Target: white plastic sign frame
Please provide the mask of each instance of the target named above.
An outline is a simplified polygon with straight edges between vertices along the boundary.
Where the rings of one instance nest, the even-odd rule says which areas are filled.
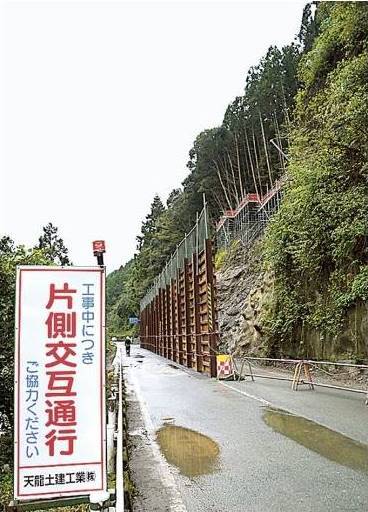
[[[14,499],[20,501],[88,495],[96,491],[105,491],[107,486],[106,477],[105,372],[105,270],[100,267],[68,267],[20,266],[17,271],[15,345]]]

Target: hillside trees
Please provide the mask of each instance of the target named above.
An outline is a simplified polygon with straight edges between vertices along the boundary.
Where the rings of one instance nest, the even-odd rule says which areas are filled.
[[[18,265],[45,265],[65,263],[65,258],[68,251],[64,245],[57,243],[56,247],[61,250],[50,251],[51,245],[29,249],[22,245],[17,246],[9,236],[3,236],[0,241],[0,338],[2,346],[0,357],[0,430],[2,434],[0,438],[0,468],[4,464],[10,464],[12,460],[13,397],[14,372],[14,337],[15,315],[16,269]],[[43,229],[42,245],[45,240],[45,234],[50,242],[61,240],[57,236],[57,228],[50,224]],[[52,232],[47,228],[52,227]]]
[[[48,258],[51,262],[57,265],[70,265],[72,264],[68,256],[68,249],[65,247],[63,239],[58,235],[58,228],[51,223],[48,223],[43,229],[43,233],[39,240],[38,248],[43,250],[43,252]]]
[[[205,192],[212,216],[215,220],[226,210],[235,208],[247,193],[256,193],[262,196],[285,171],[285,160],[281,152],[276,149],[271,140],[282,150],[287,151],[287,129],[291,119],[294,105],[294,97],[298,87],[296,71],[300,56],[300,48],[294,43],[280,50],[276,47],[271,47],[260,63],[250,69],[247,76],[244,95],[236,98],[228,107],[225,113],[223,124],[219,127],[206,130],[197,137],[189,154],[188,168],[190,173],[183,183],[184,189],[190,196],[193,209],[200,210],[203,192]]]
[[[129,297],[129,301],[138,310],[139,301],[152,283],[155,276],[160,272],[176,245],[193,226],[197,214],[203,207],[203,195],[205,193],[211,219],[215,223],[224,211],[235,208],[247,193],[265,194],[278,178],[285,173],[286,160],[280,151],[275,148],[274,144],[286,153],[288,146],[288,131],[292,122],[295,98],[299,85],[297,69],[302,53],[303,47],[307,48],[316,36],[319,25],[315,23],[313,8],[306,6],[303,17],[303,27],[299,36],[300,44],[292,43],[280,49],[272,45],[259,63],[251,68],[246,76],[244,94],[234,99],[225,112],[223,122],[220,126],[204,130],[196,138],[190,151],[187,165],[189,172],[182,185],[182,189],[175,189],[170,196],[165,208],[156,197],[151,206],[151,211],[142,225],[142,231],[138,238],[137,253],[132,264],[127,271],[129,275],[124,288]]]
[[[9,236],[3,236],[0,241],[0,337],[2,345],[0,359],[0,430],[2,434],[0,437],[0,467],[4,464],[11,464],[12,458],[12,443],[13,409],[14,359],[14,336],[15,312],[16,269],[17,265],[46,265],[50,264],[48,256],[40,249],[27,249],[23,246],[16,246]]]
[[[314,41],[318,34],[320,29],[320,24],[322,20],[320,14],[321,8],[318,9],[318,15],[314,15],[313,11],[316,9],[317,1],[312,3],[307,3],[304,8],[303,11],[300,30],[299,29],[298,39],[301,45],[304,52],[308,52],[312,48]]]
[[[142,222],[141,233],[137,238],[138,243],[137,247],[138,251],[138,257],[135,264],[139,272],[140,279],[137,284],[142,289],[146,289],[151,281],[159,272],[165,260],[165,255],[162,251],[166,249],[162,241],[162,233],[163,229],[160,225],[160,219],[165,211],[165,208],[160,198],[156,195],[153,200],[150,213],[146,217],[146,219]]]
[[[166,208],[157,194],[153,200],[149,213],[143,221],[140,234],[137,238],[137,252],[127,264],[109,275],[107,279],[107,293],[108,323],[113,334],[123,334],[129,331],[128,319],[129,315],[138,315],[140,301],[152,283],[154,278],[158,275],[178,243],[190,228],[195,217],[195,205],[188,200],[189,194],[184,192],[180,189],[174,189],[168,197]]]
[[[274,340],[292,338],[301,326],[309,326],[334,335],[341,327],[344,316],[350,307],[368,298],[368,247],[367,243],[368,223],[368,133],[366,127],[368,123],[368,3],[337,3],[320,4],[319,19],[323,18],[320,34],[309,51],[302,59],[299,76],[304,85],[297,97],[294,128],[291,133],[291,162],[288,169],[290,183],[279,213],[270,228],[267,241],[268,261],[276,276],[274,309],[270,319],[270,330]]]
[[[134,260],[132,259],[125,265],[109,274],[107,278],[106,301],[106,305],[108,313],[108,317],[109,335],[114,336],[123,334],[125,330],[129,328],[128,321],[129,316],[135,316],[137,313],[137,308],[136,303],[132,297],[132,292],[128,292],[127,286],[128,281],[131,276],[133,270]]]

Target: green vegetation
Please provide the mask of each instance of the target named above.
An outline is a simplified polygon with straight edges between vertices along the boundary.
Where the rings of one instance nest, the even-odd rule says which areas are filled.
[[[215,269],[216,271],[220,271],[223,267],[225,262],[226,261],[228,256],[228,252],[226,248],[222,248],[218,250],[215,255]]]
[[[3,470],[0,474],[0,501],[1,505],[8,505],[13,497],[13,482],[12,473],[9,473],[11,472],[7,470]]]
[[[58,235],[58,228],[51,223],[48,223],[43,229],[43,233],[39,240],[38,248],[43,250],[44,254],[46,254],[48,259],[55,264],[64,266],[67,265],[71,265],[72,263],[69,259],[68,254],[68,250],[65,246],[63,241]]]
[[[305,330],[317,333],[321,341],[326,335],[333,339],[342,331],[352,308],[356,306],[355,323],[363,314],[361,309],[368,296],[367,246],[368,210],[367,151],[368,81],[368,6],[366,2],[321,2],[304,7],[298,41],[282,48],[271,47],[261,61],[248,72],[243,96],[238,97],[228,106],[221,126],[205,130],[198,135],[189,154],[189,174],[180,188],[173,191],[166,206],[155,196],[149,214],[143,223],[136,254],[130,262],[107,278],[115,290],[113,300],[109,306],[109,319],[118,332],[127,329],[127,316],[139,311],[139,302],[177,244],[194,222],[196,212],[202,208],[202,193],[206,194],[212,220],[216,222],[225,210],[234,208],[245,193],[264,193],[286,170],[286,160],[271,146],[271,140],[290,156],[287,170],[288,180],[281,209],[270,226],[260,251],[265,266],[275,277],[274,295],[263,317],[270,351],[282,351],[283,347],[298,343]],[[222,251],[216,257],[216,269],[221,268],[228,256]]]
[[[291,157],[287,169],[288,181],[280,210],[271,223],[262,244],[256,244],[248,258],[249,269],[253,265],[258,271],[261,258],[269,276],[274,276],[273,293],[262,314],[269,351],[280,352],[286,345],[299,343],[302,331],[312,329],[324,336],[337,337],[353,308],[366,305],[368,298],[368,43],[368,4],[364,2],[321,2],[313,7],[309,4],[304,9],[298,41],[280,49],[272,46],[258,64],[250,69],[246,78],[244,92],[228,106],[221,126],[207,129],[197,136],[189,153],[188,174],[181,187],[172,191],[165,205],[156,195],[137,239],[137,252],[130,261],[107,277],[108,340],[113,336],[136,335],[137,327],[129,326],[128,317],[139,315],[139,302],[163,267],[178,243],[194,224],[197,212],[201,210],[205,192],[213,223],[228,209],[233,209],[247,193],[263,194],[286,171],[286,159],[270,144],[271,140]],[[8,501],[11,491],[13,398],[15,287],[16,266],[30,264],[70,264],[68,252],[54,225],[47,224],[37,246],[31,249],[17,245],[7,236],[0,238],[0,336],[2,347],[0,358],[0,469],[1,503]],[[216,269],[222,269],[226,259],[230,260],[240,252],[235,244],[227,251],[220,251],[216,258]],[[340,354],[356,357],[342,347]],[[113,381],[109,374],[108,389]]]
[[[137,252],[130,262],[108,276],[108,323],[111,333],[122,334],[127,332],[129,314],[138,314],[140,301],[180,241],[195,223],[196,215],[203,207],[203,193],[205,193],[212,221],[216,222],[225,210],[233,209],[247,193],[263,194],[284,173],[286,161],[270,142],[271,138],[286,152],[288,143],[287,131],[292,119],[295,94],[298,88],[296,70],[304,49],[309,47],[318,29],[318,24],[311,12],[311,8],[308,4],[303,13],[303,21],[298,44],[293,43],[281,49],[272,46],[258,64],[250,69],[245,80],[244,95],[238,97],[228,106],[221,126],[205,130],[197,136],[189,153],[188,167],[189,173],[181,187],[172,191],[165,206],[157,195],[153,200],[150,211],[142,225],[141,233],[137,238]]]
[[[16,246],[13,240],[7,236],[0,237],[0,338],[1,342],[0,367],[0,432],[0,503],[7,503],[12,490],[12,475],[11,470],[13,462],[13,394],[14,372],[14,329],[15,309],[16,265],[37,265],[66,264],[67,250],[57,233],[57,229],[50,224],[44,228],[37,247],[28,250],[22,245]]]
[[[272,311],[267,321],[272,343],[293,339],[302,327],[310,327],[335,336],[341,328],[349,308],[368,298],[368,253],[367,244],[368,222],[368,130],[368,3],[332,2],[319,4],[316,15],[322,28],[310,51],[301,60],[299,75],[302,86],[296,98],[296,107],[290,145],[291,162],[288,168],[289,182],[281,208],[269,230],[266,242],[267,264],[275,272],[275,293]]]

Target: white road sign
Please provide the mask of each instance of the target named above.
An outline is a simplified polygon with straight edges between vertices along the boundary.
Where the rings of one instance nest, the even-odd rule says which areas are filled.
[[[106,490],[105,423],[104,312],[104,271],[99,267],[62,267],[23,266],[18,268],[17,281],[15,375],[15,498],[22,501],[39,498],[89,495],[92,491]]]

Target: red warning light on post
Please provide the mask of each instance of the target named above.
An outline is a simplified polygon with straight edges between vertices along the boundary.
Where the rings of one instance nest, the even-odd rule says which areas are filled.
[[[93,250],[94,254],[99,253],[105,253],[105,241],[103,240],[96,240],[98,241],[93,241]]]

